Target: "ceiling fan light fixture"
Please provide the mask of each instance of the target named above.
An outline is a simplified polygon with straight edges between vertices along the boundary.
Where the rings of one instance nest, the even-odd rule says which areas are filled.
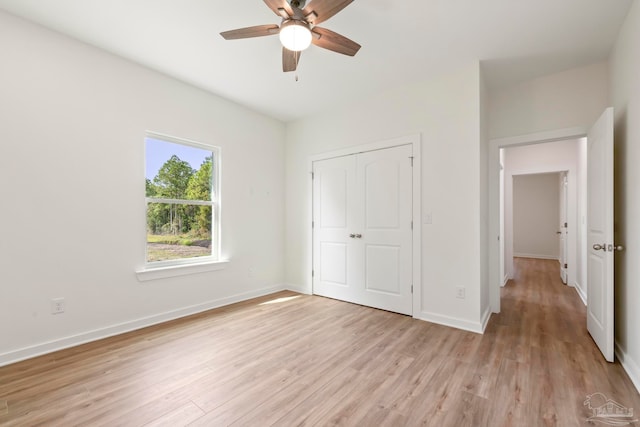
[[[307,49],[310,45],[312,40],[312,36],[309,24],[303,21],[291,19],[282,23],[279,35],[280,41],[285,48],[292,51],[301,51]]]

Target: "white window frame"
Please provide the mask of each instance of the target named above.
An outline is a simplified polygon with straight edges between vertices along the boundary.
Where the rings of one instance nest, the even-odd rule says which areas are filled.
[[[144,267],[136,271],[139,280],[143,281],[186,274],[196,273],[224,268],[228,261],[220,258],[221,240],[221,220],[220,186],[221,172],[221,151],[220,147],[204,143],[154,132],[148,131],[145,134],[145,139],[150,138],[181,145],[193,147],[211,152],[213,157],[212,161],[213,179],[210,201],[173,199],[148,197],[145,193],[144,218],[144,245],[145,249],[144,258]],[[212,206],[211,233],[212,231],[211,255],[198,257],[148,262],[146,228],[146,215],[148,203],[163,203],[208,206]],[[146,174],[146,143],[145,146],[145,162],[144,169]]]

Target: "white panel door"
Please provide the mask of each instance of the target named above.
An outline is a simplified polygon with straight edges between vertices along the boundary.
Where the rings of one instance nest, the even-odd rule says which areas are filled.
[[[412,314],[412,172],[411,161],[412,149],[409,145],[359,154],[357,165],[357,172],[361,214],[361,237],[358,242],[364,255],[362,304],[405,314]]]
[[[313,201],[313,292],[318,295],[354,302],[358,302],[359,290],[354,288],[359,279],[355,274],[359,274],[353,266],[361,262],[355,252],[357,245],[349,236],[357,226],[354,216],[357,208],[355,199],[356,189],[356,156],[352,155],[314,162]]]
[[[608,108],[588,132],[588,197],[587,223],[588,227],[588,254],[587,267],[588,271],[587,328],[607,361],[614,362],[614,303],[613,262],[615,248],[613,244],[613,108]]]
[[[412,169],[411,165],[412,147],[407,145],[314,162],[313,203],[313,290],[315,294],[405,314],[412,314]]]

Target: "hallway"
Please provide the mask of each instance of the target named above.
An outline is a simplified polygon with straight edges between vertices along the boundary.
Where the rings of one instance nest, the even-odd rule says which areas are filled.
[[[560,278],[559,263],[554,260],[514,258],[515,276],[502,290],[502,312],[492,317],[485,336],[494,338],[496,342],[507,342],[500,370],[509,370],[513,376],[511,384],[507,382],[497,388],[495,397],[499,400],[512,401],[504,409],[506,416],[510,413],[517,418],[530,420],[532,425],[575,425],[586,425],[585,419],[592,415],[592,411],[583,404],[589,394],[598,392],[626,407],[640,409],[640,397],[618,361],[612,364],[605,361],[586,329],[586,308],[573,288],[563,285]]]

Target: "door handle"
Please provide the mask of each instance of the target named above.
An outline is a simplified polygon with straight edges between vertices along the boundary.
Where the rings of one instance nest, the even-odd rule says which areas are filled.
[[[615,245],[610,245],[610,251],[622,251],[624,250],[624,246],[620,245],[614,246]]]
[[[606,251],[606,245],[604,244],[594,244],[593,247],[594,250],[601,250]]]
[[[558,235],[563,233],[560,231],[556,231],[556,235],[557,233]]]
[[[354,234],[349,234],[350,239],[351,238],[355,238],[357,236]]]
[[[358,239],[362,238],[362,234],[355,234],[355,238],[359,238]]]

